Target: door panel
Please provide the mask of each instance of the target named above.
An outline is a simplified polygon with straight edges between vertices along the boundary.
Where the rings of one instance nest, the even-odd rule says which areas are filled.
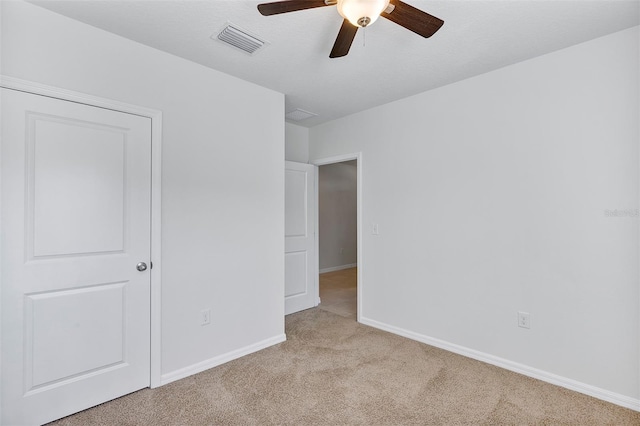
[[[300,237],[306,237],[308,233],[308,222],[307,202],[308,194],[307,188],[309,181],[309,173],[305,170],[293,170],[292,167],[300,167],[289,164],[285,172],[285,186],[286,190],[285,197],[285,235],[287,238]]]
[[[29,113],[27,117],[27,125],[33,129],[28,140],[28,173],[31,178],[28,190],[30,204],[28,213],[33,215],[33,256],[43,256],[122,251],[124,240],[124,228],[125,176],[124,169],[125,147],[125,134],[117,128],[50,117]],[[66,231],[74,228],[73,234]]]
[[[285,293],[288,298],[305,294],[307,290],[307,275],[309,269],[307,251],[300,251],[296,252],[285,253]]]
[[[116,283],[83,288],[27,295],[25,308],[26,348],[25,352],[27,377],[26,390],[28,394],[46,386],[63,386],[65,382],[124,362],[124,335],[123,330],[125,323],[122,301],[124,296],[125,283]],[[67,306],[74,306],[74,312],[72,316],[67,313]],[[75,357],[76,353],[85,353],[82,358]],[[100,335],[94,332],[100,329]]]
[[[317,264],[315,256],[315,183],[316,167],[312,165],[292,162],[286,162],[285,169],[285,315],[317,306],[319,297],[317,283]]]
[[[136,263],[150,261],[151,121],[147,118],[2,88],[2,121],[2,424],[34,424],[48,422],[148,386],[150,359],[150,271],[136,271]]]

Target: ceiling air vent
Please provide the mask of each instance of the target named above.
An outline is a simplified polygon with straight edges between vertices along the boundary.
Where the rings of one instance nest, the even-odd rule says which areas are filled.
[[[268,44],[269,43],[252,35],[248,32],[230,23],[227,23],[220,33],[217,35],[217,39],[245,52],[251,55]]]
[[[300,109],[295,109],[295,110],[285,114],[286,119],[294,121],[301,121],[312,117],[317,116],[317,114],[307,111]]]

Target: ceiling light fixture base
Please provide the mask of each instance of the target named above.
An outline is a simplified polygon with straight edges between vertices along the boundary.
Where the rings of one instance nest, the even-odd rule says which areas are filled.
[[[388,8],[390,1],[388,0],[337,0],[337,7],[338,11],[343,18],[348,20],[353,25],[357,27],[365,27],[374,23],[383,11],[384,11]]]

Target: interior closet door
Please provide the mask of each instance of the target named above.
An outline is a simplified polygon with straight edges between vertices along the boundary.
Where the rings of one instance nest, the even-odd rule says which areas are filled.
[[[2,424],[42,424],[148,386],[150,381],[150,262],[151,119],[138,116],[8,89],[0,89],[2,106],[2,345]]]

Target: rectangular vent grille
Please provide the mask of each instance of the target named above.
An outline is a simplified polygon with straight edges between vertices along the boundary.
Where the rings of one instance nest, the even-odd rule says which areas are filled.
[[[217,36],[218,39],[234,47],[244,51],[252,55],[267,44],[266,42],[251,35],[247,32],[231,24],[227,24]]]
[[[306,119],[309,118],[317,116],[317,114],[307,111],[300,109],[297,109],[285,114],[285,118],[289,120],[296,121],[301,121]]]

